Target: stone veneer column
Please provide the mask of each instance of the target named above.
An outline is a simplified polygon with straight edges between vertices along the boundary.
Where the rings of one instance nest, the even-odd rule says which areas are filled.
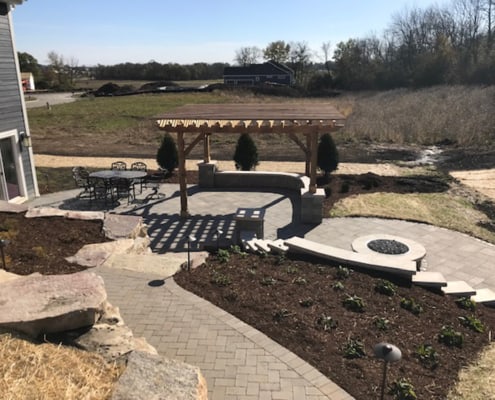
[[[318,224],[322,223],[322,218],[323,202],[325,195],[324,189],[318,188],[314,194],[308,191],[301,193],[301,223]]]
[[[217,170],[217,161],[212,161],[208,163],[203,162],[198,164],[199,174],[199,186],[203,188],[211,188],[215,187],[215,174]]]

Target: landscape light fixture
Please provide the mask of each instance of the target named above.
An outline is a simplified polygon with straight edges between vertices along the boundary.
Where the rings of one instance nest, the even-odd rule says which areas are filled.
[[[221,235],[223,235],[223,230],[217,227],[215,231],[216,243],[216,250],[218,254],[219,248],[219,240]]]
[[[32,147],[32,143],[31,138],[26,132],[22,131],[21,131],[19,135],[19,140],[21,152],[24,148],[26,149],[30,147]]]
[[[191,268],[190,251],[191,247],[191,243],[193,243],[197,241],[197,238],[193,235],[192,234],[188,236],[188,240],[187,255],[188,253],[187,262],[187,269],[189,272]]]
[[[381,390],[381,395],[380,399],[383,400],[386,381],[386,376],[388,363],[398,361],[401,359],[402,355],[400,349],[393,345],[385,342],[381,342],[374,346],[374,353],[375,357],[384,360],[384,365],[382,381]]]
[[[9,243],[9,241],[4,239],[0,239],[0,253],[1,253],[3,269],[6,270],[6,263],[5,258],[4,249]]]

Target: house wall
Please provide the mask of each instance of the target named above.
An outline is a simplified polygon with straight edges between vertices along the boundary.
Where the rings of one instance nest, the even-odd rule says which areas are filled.
[[[29,134],[29,129],[25,115],[25,108],[22,97],[22,89],[13,40],[9,5],[0,1],[0,10],[7,8],[7,12],[0,12],[0,133],[15,130],[17,133],[16,142],[19,143],[19,134],[22,132]],[[31,198],[38,194],[36,178],[33,173],[32,156],[32,151],[28,148],[20,152],[22,166],[21,171],[25,178],[25,186],[21,184],[21,191],[27,191],[21,195]]]

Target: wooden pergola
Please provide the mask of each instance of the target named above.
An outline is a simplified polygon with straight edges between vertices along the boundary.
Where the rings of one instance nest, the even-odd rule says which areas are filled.
[[[179,163],[178,167],[179,175],[181,202],[181,216],[188,216],[186,174],[185,161],[190,152],[199,142],[203,141],[204,153],[204,163],[211,163],[210,144],[210,135],[214,133],[232,134],[253,133],[274,133],[285,134],[301,148],[305,155],[305,174],[310,177],[310,193],[316,193],[317,150],[319,134],[336,131],[342,127],[345,119],[331,104],[319,102],[293,102],[289,103],[218,104],[197,104],[185,105],[157,117],[157,122],[160,128],[168,132],[175,132],[177,136]],[[185,134],[197,135],[187,145],[185,141]]]

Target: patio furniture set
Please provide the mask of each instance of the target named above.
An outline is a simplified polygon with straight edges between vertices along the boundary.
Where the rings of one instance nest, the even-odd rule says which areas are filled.
[[[143,162],[133,162],[128,170],[126,162],[118,161],[111,164],[110,169],[93,172],[90,173],[85,167],[77,166],[72,169],[72,174],[77,187],[82,189],[78,196],[81,199],[88,199],[90,204],[94,201],[103,201],[105,205],[117,203],[120,199],[127,199],[127,205],[136,198],[136,186],[141,194],[147,182],[151,181],[151,177],[148,173],[147,165]],[[153,190],[157,191],[159,189],[154,184]]]

